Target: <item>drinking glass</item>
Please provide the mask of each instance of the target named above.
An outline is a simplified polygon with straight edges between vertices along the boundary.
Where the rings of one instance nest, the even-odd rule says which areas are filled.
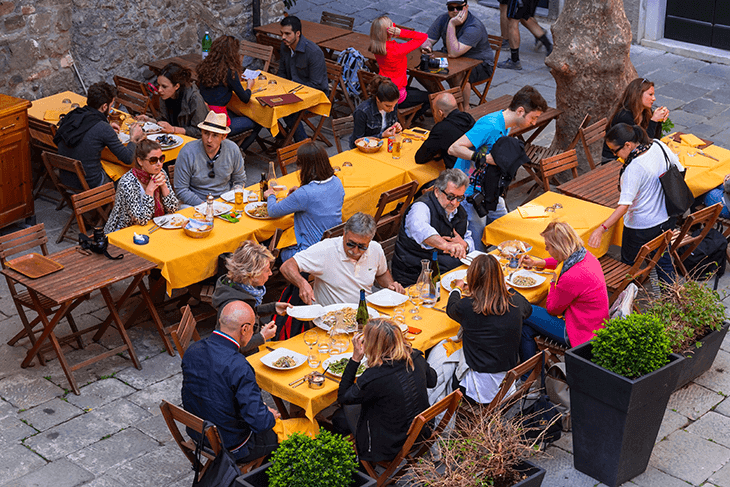
[[[330,351],[330,340],[326,339],[324,339],[318,343],[318,352],[321,354],[328,354]]]
[[[421,289],[416,285],[412,285],[407,290],[410,302],[415,306],[409,312],[413,314],[412,319],[415,320],[421,320],[422,318],[419,314],[419,306],[421,303]]]
[[[309,348],[311,353],[313,347],[317,344],[319,339],[319,335],[316,329],[310,329],[303,334],[303,338],[304,342]]]
[[[435,292],[425,287],[424,287],[420,295],[423,307],[432,308],[435,306],[437,299]]]
[[[235,205],[236,209],[240,209],[243,204],[243,196],[244,192],[243,187],[241,184],[237,184],[235,185],[234,186],[234,197]]]
[[[248,193],[247,200],[249,203],[253,203],[258,201],[258,196],[256,192],[255,191],[251,191]]]
[[[308,364],[310,368],[314,369],[318,368],[321,362],[319,353],[317,350],[313,350],[310,346],[310,349],[307,360]]]

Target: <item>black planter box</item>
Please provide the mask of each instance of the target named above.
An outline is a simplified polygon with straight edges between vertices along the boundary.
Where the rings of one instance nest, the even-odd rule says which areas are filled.
[[[699,341],[703,345],[698,348],[693,346],[692,351],[686,354],[682,371],[679,377],[676,389],[681,388],[708,370],[712,365],[718,352],[730,325],[730,322],[725,321],[720,330],[711,332]]]
[[[637,379],[631,380],[607,370],[591,362],[592,354],[592,344],[588,342],[566,352],[567,381],[570,386],[574,463],[576,469],[612,487],[622,484],[646,470],[670,395],[674,391],[683,365],[684,357],[671,353],[669,363],[663,367]]]
[[[542,468],[524,459],[516,468],[519,471],[524,473],[527,477],[513,486],[514,487],[540,487],[543,481],[546,471]]]
[[[235,487],[268,487],[268,476],[266,472],[271,463],[266,463],[260,467],[238,477],[235,483]],[[350,487],[372,487],[376,486],[376,480],[359,471],[355,471],[353,475],[353,481],[350,485]]]

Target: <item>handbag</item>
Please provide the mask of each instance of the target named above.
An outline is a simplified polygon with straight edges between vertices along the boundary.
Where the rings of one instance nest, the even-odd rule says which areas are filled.
[[[198,479],[202,464],[201,454],[204,447],[205,437],[206,431],[215,425],[207,421],[204,421],[203,428],[203,434],[196,443],[195,458],[193,467],[195,474],[193,481],[193,487],[230,487],[241,474],[241,472],[232,454],[223,446],[220,451],[213,460],[209,460],[210,464],[205,471],[202,478]]]
[[[665,205],[669,217],[675,217],[684,214],[690,207],[694,201],[694,197],[685,180],[686,171],[680,172],[676,165],[671,163],[662,145],[658,144],[663,153],[668,166],[666,172],[659,177],[660,183],[663,189],[665,196]]]
[[[525,397],[522,398],[519,413],[524,419],[523,423],[524,437],[531,440],[541,437],[541,441],[545,446],[560,439],[562,430],[561,413],[556,406],[544,392],[546,387],[545,372],[545,363],[543,354],[543,366],[541,369],[541,393],[537,400],[533,403],[527,406],[525,404]]]

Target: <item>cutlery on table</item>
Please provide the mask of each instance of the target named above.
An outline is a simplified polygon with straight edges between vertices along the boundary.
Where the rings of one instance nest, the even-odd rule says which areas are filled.
[[[705,153],[702,149],[697,149],[697,153],[701,154],[705,157],[712,159],[719,162],[719,159],[716,158],[710,155]]]
[[[165,219],[160,220],[160,224],[156,223],[148,230],[148,234],[150,234],[157,230],[161,228],[162,226],[167,224],[169,220],[168,218],[163,218]]]
[[[299,90],[303,88],[303,84],[302,86],[301,84],[297,86],[288,91],[287,93],[294,93]]]
[[[306,379],[309,374],[308,374],[296,380],[290,383],[289,382],[289,386],[296,387],[302,383],[306,381]]]

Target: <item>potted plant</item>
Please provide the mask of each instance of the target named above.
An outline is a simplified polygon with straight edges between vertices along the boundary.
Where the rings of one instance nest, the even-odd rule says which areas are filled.
[[[567,351],[566,356],[567,379],[570,389],[574,459],[576,469],[612,487],[619,485],[645,471],[657,436],[670,395],[674,391],[684,360],[682,356],[670,353],[670,342],[663,324],[656,315],[633,313],[627,317],[609,320],[603,329],[597,331],[595,339]]]
[[[375,480],[356,470],[357,463],[355,450],[351,442],[340,435],[321,429],[316,437],[312,438],[296,432],[281,443],[273,454],[270,462],[237,478],[235,486],[242,487],[353,487],[376,486]]]
[[[529,417],[518,416],[506,418],[502,409],[498,408],[490,412],[480,407],[471,407],[463,403],[455,418],[455,428],[441,438],[438,443],[441,459],[437,461],[424,458],[412,466],[409,475],[414,485],[427,485],[431,487],[474,487],[487,485],[497,487],[540,487],[545,475],[545,470],[524,459],[539,450],[542,434],[530,440],[525,436],[526,428],[524,424]]]
[[[663,322],[670,340],[671,351],[686,357],[676,388],[681,388],[708,370],[714,361],[730,324],[725,319],[725,309],[719,294],[712,289],[694,280],[683,282],[676,281],[662,285],[661,294],[658,299],[651,300],[644,312],[655,314]]]

